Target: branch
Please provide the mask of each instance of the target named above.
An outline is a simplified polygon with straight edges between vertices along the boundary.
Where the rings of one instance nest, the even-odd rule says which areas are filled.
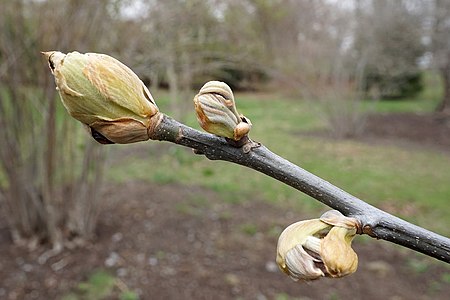
[[[156,140],[167,141],[195,149],[197,153],[201,153],[211,160],[221,160],[231,162],[254,169],[288,185],[316,199],[326,205],[341,212],[347,216],[355,218],[361,223],[360,234],[366,234],[372,237],[389,241],[406,247],[450,264],[450,239],[405,221],[379,209],[367,203],[275,154],[262,145],[245,154],[244,147],[237,148],[231,145],[223,138],[208,133],[204,133],[189,127],[161,113],[160,121],[151,132],[151,139]]]

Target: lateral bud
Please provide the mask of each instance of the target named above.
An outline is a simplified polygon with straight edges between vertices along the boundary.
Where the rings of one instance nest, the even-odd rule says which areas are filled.
[[[209,81],[202,87],[197,95],[193,99],[198,121],[201,127],[206,131],[213,134],[237,141],[238,141],[248,135],[252,125],[249,119],[237,112],[233,93],[231,89],[226,83],[218,81]]]

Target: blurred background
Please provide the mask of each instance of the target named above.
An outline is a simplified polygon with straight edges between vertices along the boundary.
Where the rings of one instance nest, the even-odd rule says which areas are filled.
[[[450,266],[406,249],[365,237],[356,237],[354,244],[360,260],[358,272],[340,280],[323,279],[309,284],[293,282],[276,268],[275,259],[277,237],[286,226],[298,220],[319,217],[328,207],[270,178],[230,163],[207,161],[204,157],[192,155],[192,150],[158,142],[105,146],[97,145],[77,122],[69,117],[60,103],[51,74],[40,51],[95,52],[109,54],[131,67],[150,89],[162,112],[198,129],[192,103],[196,90],[208,80],[224,80],[234,89],[238,110],[253,121],[252,137],[280,155],[374,205],[445,236],[450,236],[450,2],[446,0],[134,0],[0,0],[0,258],[0,299],[8,299],[430,299],[447,299],[450,289]]]

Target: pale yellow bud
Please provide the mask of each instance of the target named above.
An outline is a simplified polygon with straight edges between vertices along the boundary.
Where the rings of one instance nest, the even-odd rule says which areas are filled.
[[[157,118],[151,118],[158,114],[158,108],[147,88],[133,71],[117,60],[107,55],[92,53],[81,54],[77,52],[73,52],[66,54],[55,51],[42,53],[47,57],[51,71],[55,78],[55,82],[63,103],[70,115],[91,128],[94,138],[100,134],[106,142],[121,143],[129,143],[148,140],[149,136],[148,130],[154,126]]]
[[[238,114],[235,104],[234,96],[230,87],[225,83],[217,81],[210,81],[205,84],[194,98],[194,103],[198,121],[201,126],[205,131],[224,137],[238,141],[248,134],[251,128],[251,122],[243,116]]]
[[[342,277],[353,273],[356,271],[358,264],[358,259],[357,255],[351,247],[352,240],[354,239],[358,227],[358,223],[356,219],[343,216],[339,211],[333,210],[327,212],[321,216],[320,220],[334,226],[323,239],[321,242],[320,255],[329,276],[334,277]]]
[[[315,219],[302,221],[292,224],[285,229],[279,237],[277,249],[277,263],[282,271],[289,275],[293,280],[313,280],[324,276],[331,277],[342,277],[350,274],[356,271],[358,262],[357,256],[351,247],[351,243],[355,235],[358,223],[355,219],[346,217],[337,211],[330,211],[322,215],[321,219]]]
[[[358,259],[357,255],[351,247],[352,241],[356,233],[356,229],[351,229],[335,226],[330,231],[323,239],[321,242],[320,256],[326,268],[328,275],[332,277],[342,277],[353,273],[356,271],[358,264]]]

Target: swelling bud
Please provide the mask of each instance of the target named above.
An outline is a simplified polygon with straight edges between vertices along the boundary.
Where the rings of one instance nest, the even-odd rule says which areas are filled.
[[[251,121],[238,113],[236,107],[233,93],[230,87],[225,83],[217,81],[209,81],[202,87],[197,95],[193,99],[198,121],[201,127],[206,131],[213,134],[231,139],[235,141],[239,141],[248,134],[251,128]]]
[[[353,273],[356,271],[358,263],[358,257],[351,247],[351,243],[356,234],[358,223],[356,219],[346,217],[336,210],[332,210],[324,214],[318,219],[306,220],[295,223],[287,227],[281,234],[278,241],[277,250],[277,263],[281,270],[291,277],[294,281],[301,280],[307,281],[325,277],[339,278]]]
[[[76,52],[66,54],[56,51],[42,52],[47,59],[63,104],[70,115],[90,128],[92,136],[100,143],[114,143],[125,144],[148,140],[150,132],[158,121],[158,108],[148,89],[133,71],[119,61],[108,55],[92,53],[83,54]]]

